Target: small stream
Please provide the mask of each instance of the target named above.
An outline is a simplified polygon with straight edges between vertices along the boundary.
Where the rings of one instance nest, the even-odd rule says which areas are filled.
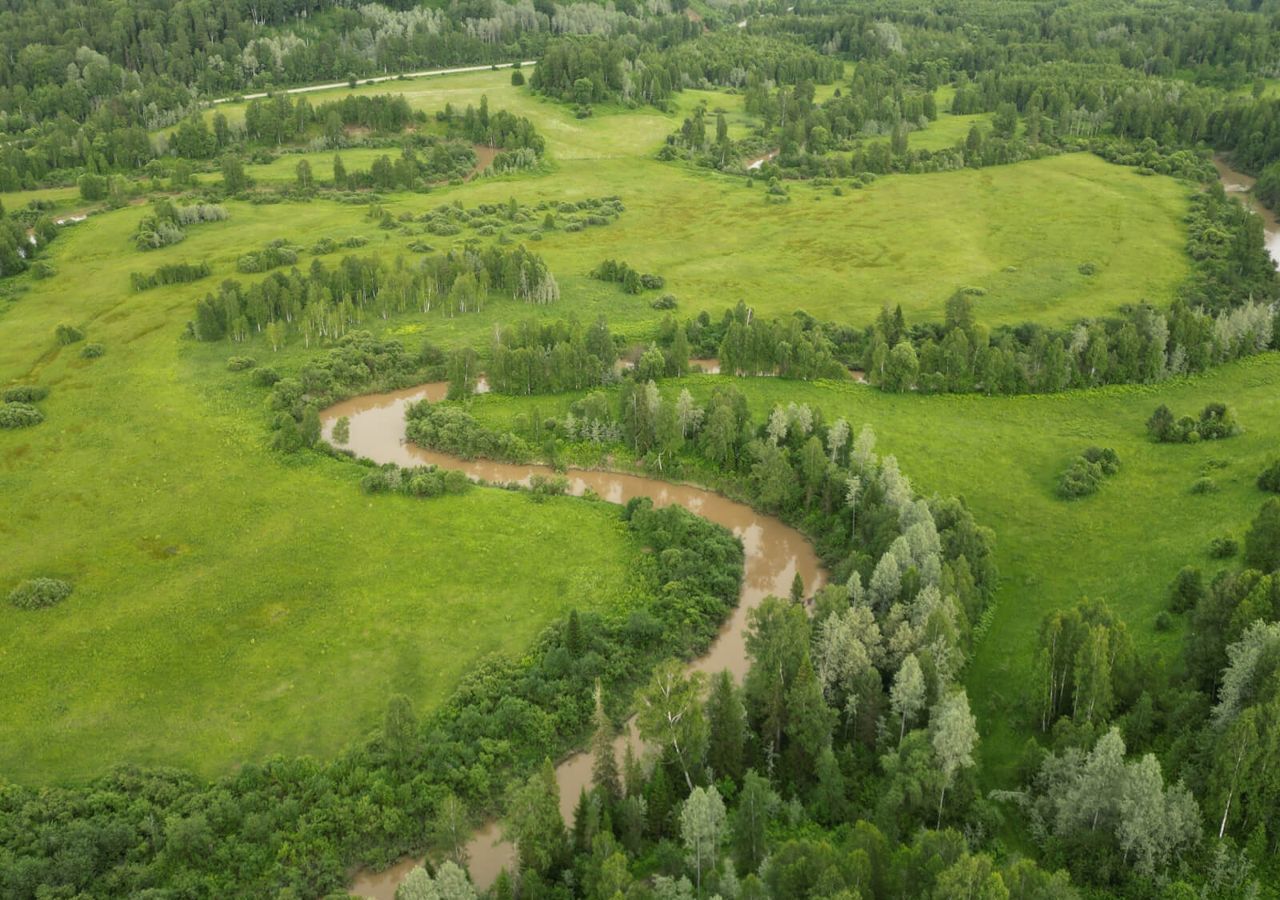
[[[775,519],[706,489],[634,475],[603,471],[569,469],[570,493],[580,496],[589,489],[608,502],[623,504],[634,497],[650,497],[656,506],[676,504],[728,528],[743,541],[744,575],[738,604],[706,654],[689,665],[690,671],[712,673],[727,669],[740,681],[748,666],[745,642],[747,613],[769,595],[786,596],[797,571],[810,593],[823,584],[823,573],[813,548],[799,532]],[[345,415],[350,420],[350,436],[345,448],[381,463],[395,463],[404,467],[427,464],[464,471],[469,477],[494,482],[528,482],[534,474],[553,475],[552,468],[540,465],[516,465],[483,460],[467,461],[417,447],[405,441],[405,412],[408,405],[419,400],[440,401],[448,391],[446,383],[433,383],[398,391],[363,396],[334,405],[322,413],[323,435],[330,441],[334,422]],[[503,839],[500,823],[490,821],[474,835],[468,846],[470,875],[478,887],[485,888],[513,861],[514,847]],[[561,812],[569,824],[581,790],[591,784],[591,756],[577,751],[556,766]],[[406,859],[381,872],[359,871],[349,886],[350,893],[375,900],[393,900],[396,888],[419,859]],[[619,753],[628,741],[638,748],[639,740],[630,724],[614,745]]]

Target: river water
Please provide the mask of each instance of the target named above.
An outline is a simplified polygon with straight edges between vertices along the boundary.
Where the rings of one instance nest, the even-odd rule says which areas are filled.
[[[634,497],[650,497],[656,506],[676,504],[728,528],[743,541],[744,575],[739,603],[706,654],[689,665],[691,671],[712,673],[727,669],[740,681],[747,668],[745,641],[747,613],[769,595],[786,596],[797,571],[810,593],[822,585],[824,575],[812,547],[798,531],[767,515],[705,489],[622,473],[570,469],[567,473],[571,493],[579,496],[589,489],[608,502],[622,504]],[[324,438],[331,441],[333,425],[339,417],[349,417],[350,431],[346,448],[378,462],[410,466],[426,464],[464,471],[472,478],[495,482],[528,482],[534,474],[555,474],[548,466],[514,465],[483,460],[465,461],[408,444],[405,437],[405,412],[408,404],[424,399],[435,402],[446,396],[447,384],[435,383],[393,392],[364,396],[336,404],[321,413]],[[486,888],[513,859],[514,847],[502,839],[501,826],[492,821],[474,835],[468,847],[471,876],[478,886]],[[570,824],[581,788],[590,786],[591,757],[578,751],[556,766],[562,815]],[[406,859],[384,872],[359,871],[349,887],[350,893],[375,900],[393,900],[396,887],[419,860]],[[639,740],[629,725],[614,747],[619,753],[628,741],[638,748]]]
[[[1264,206],[1251,194],[1256,179],[1229,167],[1221,157],[1215,157],[1214,163],[1226,192],[1237,195],[1262,218],[1264,225],[1265,243],[1273,260],[1280,266],[1280,224],[1275,213]]]

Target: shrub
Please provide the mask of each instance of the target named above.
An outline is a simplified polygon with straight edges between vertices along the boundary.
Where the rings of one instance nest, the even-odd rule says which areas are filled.
[[[43,415],[37,408],[26,403],[18,402],[9,402],[0,407],[0,428],[12,429],[35,426],[43,421]]]
[[[232,356],[227,361],[227,369],[234,372],[247,370],[255,367],[257,364],[255,359],[251,357],[241,356]]]
[[[82,358],[89,359],[93,359],[101,357],[105,352],[105,348],[103,344],[95,342],[91,342],[86,344],[82,349],[80,354]]]
[[[1178,574],[1170,586],[1169,595],[1169,608],[1172,612],[1179,613],[1192,610],[1205,594],[1205,589],[1202,574],[1198,568],[1186,565]]]
[[[1218,492],[1219,488],[1217,484],[1212,478],[1206,477],[1201,477],[1194,482],[1191,488],[1192,494],[1205,494]]]
[[[251,377],[254,384],[264,387],[271,387],[281,380],[281,377],[277,371],[270,367],[264,367],[255,370]]]
[[[1215,402],[1206,405],[1202,410],[1198,420],[1190,416],[1175,418],[1171,410],[1165,405],[1158,407],[1146,423],[1148,433],[1156,442],[1193,443],[1203,440],[1214,440],[1237,435],[1241,430],[1234,413],[1226,404]]]
[[[35,385],[19,385],[4,390],[3,398],[6,403],[31,403],[38,402],[46,398],[49,392],[47,387]]]
[[[1268,465],[1259,476],[1257,482],[1258,487],[1262,490],[1271,492],[1280,493],[1280,458],[1277,458]]]
[[[1212,558],[1217,559],[1225,559],[1233,557],[1239,552],[1239,542],[1235,539],[1228,536],[1213,538],[1210,544],[1209,553]]]
[[[64,346],[80,341],[84,339],[84,333],[77,327],[63,323],[58,325],[55,330],[55,336],[58,343]]]
[[[1118,454],[1112,449],[1091,446],[1076,457],[1059,477],[1057,488],[1058,496],[1064,499],[1076,499],[1095,493],[1100,487],[1103,480],[1119,471],[1120,465]]]
[[[1170,630],[1173,624],[1172,616],[1167,611],[1162,611],[1156,615],[1154,625],[1156,631],[1163,632]]]
[[[652,308],[658,310],[667,310],[674,309],[678,306],[677,298],[673,295],[669,293],[661,296],[651,303]]]
[[[38,261],[31,266],[30,271],[34,279],[41,280],[51,277],[56,274],[56,269],[49,263],[45,261]]]
[[[1247,566],[1265,573],[1280,570],[1280,498],[1270,498],[1264,503],[1246,535],[1244,561]]]
[[[32,610],[51,607],[64,600],[73,591],[70,583],[61,580],[41,577],[24,581],[12,590],[9,595],[9,602],[19,609]]]

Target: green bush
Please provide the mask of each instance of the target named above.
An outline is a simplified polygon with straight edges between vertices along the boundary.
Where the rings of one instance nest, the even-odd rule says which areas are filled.
[[[55,330],[55,334],[58,344],[65,346],[85,339],[83,331],[74,326],[63,323],[58,325]]]
[[[1212,558],[1217,559],[1225,559],[1233,557],[1239,552],[1239,542],[1235,539],[1228,536],[1213,538],[1210,544],[1209,553]]]
[[[1192,494],[1204,494],[1215,493],[1220,489],[1216,482],[1211,478],[1207,477],[1201,477],[1193,483],[1191,490]]]
[[[35,385],[18,385],[5,390],[2,397],[6,403],[33,403],[47,398],[49,391],[47,387]]]
[[[24,581],[12,590],[9,595],[10,603],[20,609],[31,610],[51,607],[64,600],[73,591],[70,583],[61,580],[41,577]]]
[[[227,359],[227,369],[234,372],[247,370],[254,368],[257,364],[256,359],[244,356],[234,356]]]
[[[1165,405],[1158,407],[1146,423],[1148,433],[1156,442],[1175,443],[1193,443],[1203,440],[1214,440],[1237,435],[1241,430],[1234,413],[1226,404],[1214,402],[1206,405],[1202,410],[1198,420],[1190,416],[1175,418],[1171,410]]]
[[[1118,454],[1112,449],[1091,446],[1074,459],[1068,467],[1059,477],[1057,488],[1058,496],[1064,499],[1076,499],[1095,493],[1100,487],[1103,480],[1119,471],[1120,465]]]
[[[1268,465],[1259,476],[1257,482],[1258,487],[1262,490],[1276,493],[1280,493],[1280,458],[1277,458]]]
[[[91,359],[98,358],[104,355],[105,351],[104,345],[96,342],[92,342],[86,344],[82,349],[80,354],[82,358]]]
[[[281,380],[281,377],[275,369],[270,367],[263,367],[255,370],[252,374],[251,378],[254,384],[264,387],[271,387]]]
[[[19,402],[9,402],[0,407],[0,428],[13,429],[33,426],[41,423],[44,417],[40,410],[30,404]]]

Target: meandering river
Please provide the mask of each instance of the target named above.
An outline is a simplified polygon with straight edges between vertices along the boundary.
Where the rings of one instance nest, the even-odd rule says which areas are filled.
[[[622,504],[634,497],[650,497],[657,506],[676,504],[728,528],[743,541],[744,575],[739,603],[706,654],[690,664],[690,670],[711,673],[726,669],[741,679],[747,668],[745,637],[747,613],[769,595],[786,596],[797,571],[810,592],[822,584],[824,576],[812,547],[800,533],[774,518],[707,490],[628,474],[569,469],[570,492],[579,496],[590,489],[606,501]],[[322,413],[323,435],[330,440],[334,423],[344,415],[350,420],[350,437],[344,447],[378,462],[410,466],[428,464],[464,471],[470,478],[496,482],[527,482],[534,474],[553,475],[549,466],[514,465],[481,460],[466,461],[410,445],[405,438],[405,410],[410,403],[423,399],[435,401],[445,398],[447,384],[435,383],[393,392],[364,396],[334,405]],[[489,886],[501,870],[512,862],[514,847],[503,839],[500,825],[492,821],[474,835],[468,847],[472,879],[482,888]],[[590,785],[590,755],[578,751],[556,766],[562,814],[569,823],[581,789]],[[376,900],[393,900],[396,887],[419,860],[407,859],[382,872],[359,871],[349,887],[351,893]],[[614,747],[620,751],[627,741],[639,743],[630,727]]]
[[[1280,266],[1280,224],[1275,213],[1267,208],[1253,196],[1252,191],[1255,182],[1254,178],[1231,168],[1222,158],[1215,157],[1214,162],[1225,190],[1229,193],[1240,195],[1241,199],[1262,218],[1264,225],[1265,244],[1273,260]]]

